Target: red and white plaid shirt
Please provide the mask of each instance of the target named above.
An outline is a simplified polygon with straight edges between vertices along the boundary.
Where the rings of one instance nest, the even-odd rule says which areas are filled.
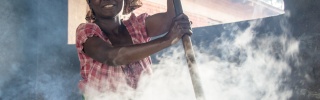
[[[93,59],[87,55],[83,52],[83,45],[88,38],[91,37],[96,36],[100,38],[106,42],[111,44],[111,43],[101,30],[97,24],[93,23],[83,23],[78,26],[76,33],[77,33],[76,38],[76,46],[80,62],[80,72],[83,79],[79,82],[79,86],[80,90],[84,92],[87,87],[98,89],[100,91],[116,90],[118,86],[123,85],[128,85],[136,89],[139,78],[142,74],[150,74],[152,71],[150,67],[151,63],[150,57],[145,58],[142,60],[125,65],[119,66],[110,66],[99,62]],[[147,13],[137,16],[133,13],[128,20],[123,21],[123,22],[127,29],[131,37],[134,44],[138,44],[145,43],[151,40],[149,36],[148,38],[146,31],[145,20],[148,15]]]

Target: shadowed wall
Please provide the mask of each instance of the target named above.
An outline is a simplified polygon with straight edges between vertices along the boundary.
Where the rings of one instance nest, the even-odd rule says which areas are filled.
[[[48,100],[74,100],[79,99],[77,83],[80,78],[79,73],[79,63],[74,45],[67,45],[67,0],[2,0],[0,12],[2,15],[0,18],[1,41],[0,50],[0,70],[1,74],[0,78],[0,100],[41,100],[51,98]]]

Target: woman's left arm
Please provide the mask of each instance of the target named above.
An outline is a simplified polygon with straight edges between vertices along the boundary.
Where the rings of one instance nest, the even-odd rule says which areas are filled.
[[[175,16],[175,11],[173,3],[173,0],[167,0],[167,11],[163,13],[158,13],[150,16],[146,18],[146,28],[148,36],[151,37],[157,36],[162,34],[168,32],[169,29],[171,25],[172,21],[172,20]]]

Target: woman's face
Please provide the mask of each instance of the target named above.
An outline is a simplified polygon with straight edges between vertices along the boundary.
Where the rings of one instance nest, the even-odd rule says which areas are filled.
[[[122,14],[123,4],[124,6],[124,0],[90,0],[89,5],[91,9],[92,9],[94,13],[96,18],[112,18],[118,15],[118,14]]]

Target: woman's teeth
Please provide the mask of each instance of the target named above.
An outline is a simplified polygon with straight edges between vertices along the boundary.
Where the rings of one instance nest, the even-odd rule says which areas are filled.
[[[108,5],[104,6],[106,8],[110,8],[114,6],[112,5]]]

